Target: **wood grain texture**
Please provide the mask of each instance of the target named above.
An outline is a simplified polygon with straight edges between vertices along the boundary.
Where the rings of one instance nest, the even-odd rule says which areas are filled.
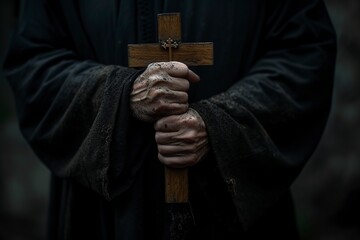
[[[189,66],[213,65],[213,43],[208,42],[198,43],[184,43],[180,45],[177,49],[173,49],[172,57],[172,61],[177,61],[182,62]],[[164,62],[168,61],[168,53],[165,49],[161,48],[159,44],[128,44],[128,61],[129,67],[145,67],[149,64],[153,62]]]
[[[161,41],[165,41],[169,38],[171,38],[174,40],[181,40],[181,26],[180,13],[167,13],[165,14],[158,14],[158,40]]]
[[[186,168],[173,168],[165,167],[165,202],[168,203],[183,203],[188,202],[189,197],[188,186],[188,169]]]

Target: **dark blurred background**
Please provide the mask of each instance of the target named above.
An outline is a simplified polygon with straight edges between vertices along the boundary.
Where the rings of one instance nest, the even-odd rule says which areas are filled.
[[[338,54],[332,112],[324,135],[320,144],[311,160],[293,186],[299,228],[303,240],[353,240],[360,239],[360,73],[360,0],[325,0],[338,36]],[[13,98],[2,72],[0,70],[0,239],[9,240],[29,240],[44,239],[49,185],[49,172],[34,155],[19,132]],[[0,63],[2,63],[12,30],[16,21],[16,1],[10,0],[0,0]]]

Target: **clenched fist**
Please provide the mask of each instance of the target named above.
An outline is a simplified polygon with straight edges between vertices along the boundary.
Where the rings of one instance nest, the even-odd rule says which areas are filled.
[[[132,92],[130,98],[130,107],[134,116],[142,121],[151,122],[155,121],[165,116],[176,115],[184,113],[188,110],[188,98],[189,82],[196,82],[200,80],[198,75],[191,71],[185,64],[178,62],[161,62],[150,64],[147,68],[134,82]]]
[[[158,159],[164,164],[170,167],[175,167],[179,168],[183,167],[192,166],[199,162],[209,151],[209,146],[206,128],[205,124],[200,115],[193,109],[189,108],[189,110],[184,114],[165,117],[157,121],[154,126],[156,133],[155,137],[158,149]]]

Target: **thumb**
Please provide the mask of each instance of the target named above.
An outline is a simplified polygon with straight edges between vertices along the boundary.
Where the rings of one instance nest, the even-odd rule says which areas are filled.
[[[163,69],[167,71],[169,75],[173,76],[174,77],[178,77],[187,79],[189,82],[193,83],[198,82],[200,81],[200,77],[191,70],[188,67],[188,66],[183,63],[175,61],[171,61],[173,62],[169,62],[163,63]]]
[[[191,70],[189,68],[188,73],[186,78],[189,82],[194,83],[198,82],[200,81],[200,77],[195,73]]]

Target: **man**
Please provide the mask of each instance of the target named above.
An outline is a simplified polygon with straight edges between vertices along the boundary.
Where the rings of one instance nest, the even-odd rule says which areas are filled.
[[[323,2],[319,0],[223,1],[121,0],[53,1],[38,0],[22,2],[19,24],[11,45],[5,67],[9,81],[14,91],[22,133],[38,156],[52,172],[48,239],[161,239],[164,229],[164,179],[163,166],[179,167],[190,166],[190,200],[195,226],[189,233],[188,239],[257,239],[274,237],[278,239],[298,239],[296,230],[289,188],[317,145],[326,123],[330,107],[336,45],[334,32]],[[127,68],[127,43],[156,42],[156,13],[180,12],[182,17],[183,42],[213,41],[215,66],[190,69],[180,62],[154,63],[142,70]]]

